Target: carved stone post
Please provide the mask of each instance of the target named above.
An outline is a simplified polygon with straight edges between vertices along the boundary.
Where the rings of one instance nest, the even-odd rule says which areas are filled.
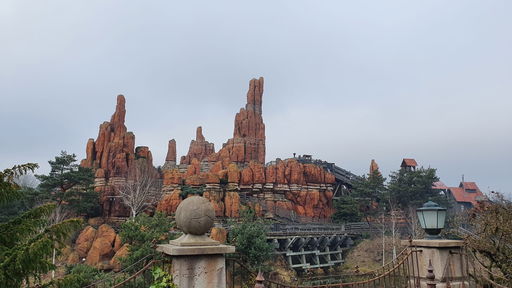
[[[169,244],[158,245],[157,250],[171,257],[173,281],[180,287],[185,287],[196,288],[209,287],[226,288],[225,254],[235,252],[235,246],[223,245],[205,235],[213,225],[215,214],[214,209],[210,202],[205,198],[198,196],[194,196],[186,199],[178,206],[176,213],[176,221],[177,227],[183,231],[184,235],[175,240],[171,240]]]

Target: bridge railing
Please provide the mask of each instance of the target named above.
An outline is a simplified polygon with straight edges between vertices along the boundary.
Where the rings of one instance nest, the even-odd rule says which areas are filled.
[[[419,266],[418,254],[422,250],[414,249],[406,249],[399,254],[398,257],[381,268],[367,273],[340,274],[338,279],[333,279],[329,282],[317,283],[302,283],[298,282],[288,283],[272,279],[269,274],[264,282],[265,288],[330,288],[353,287],[391,287],[395,288],[404,287],[413,288],[420,287]],[[237,259],[228,259],[227,265],[228,271],[228,288],[241,287],[242,284],[252,287],[256,273],[250,269]],[[252,281],[246,278],[251,277]]]

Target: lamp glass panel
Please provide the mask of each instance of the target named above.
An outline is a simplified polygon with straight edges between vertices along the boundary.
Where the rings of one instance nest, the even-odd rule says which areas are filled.
[[[437,229],[438,227],[437,225],[438,221],[437,212],[439,211],[433,210],[423,210],[423,214],[425,223],[425,229]]]
[[[441,210],[437,212],[438,214],[438,223],[437,221],[438,228],[444,228],[446,215],[446,210]]]
[[[418,219],[422,228],[425,229],[426,227],[425,228],[425,223],[423,215],[423,211],[417,211],[417,213]]]

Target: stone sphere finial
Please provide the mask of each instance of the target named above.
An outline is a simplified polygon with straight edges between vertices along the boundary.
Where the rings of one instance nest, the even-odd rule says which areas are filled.
[[[187,234],[198,235],[204,235],[213,227],[215,216],[215,211],[210,201],[203,197],[199,196],[192,196],[181,202],[177,208],[175,216],[177,227]]]

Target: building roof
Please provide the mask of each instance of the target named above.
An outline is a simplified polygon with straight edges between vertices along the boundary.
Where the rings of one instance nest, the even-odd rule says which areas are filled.
[[[449,188],[441,181],[437,181],[432,184],[432,189],[438,189],[445,190]]]
[[[401,167],[416,167],[417,165],[417,163],[415,159],[409,158],[404,158],[402,162]]]
[[[466,190],[478,190],[478,191],[480,190],[478,186],[477,186],[475,182],[461,182],[459,186],[460,187],[465,189]]]
[[[477,183],[471,182],[461,182],[460,187],[450,187],[449,190],[453,196],[456,202],[463,202],[470,203],[474,206],[476,206],[477,205],[479,200],[484,200],[485,198],[484,194],[482,193],[476,184]],[[466,188],[465,190],[464,186],[470,187],[474,187],[477,189],[471,188]],[[464,183],[472,183],[472,185],[464,185]],[[466,190],[474,190],[477,192],[469,192]]]

